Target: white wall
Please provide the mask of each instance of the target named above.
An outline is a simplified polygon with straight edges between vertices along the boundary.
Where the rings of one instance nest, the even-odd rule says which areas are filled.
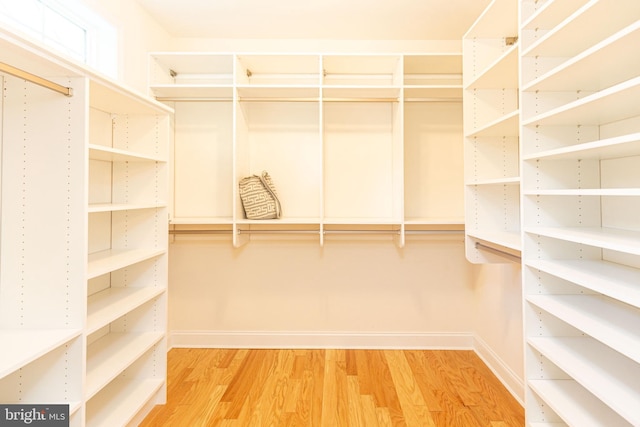
[[[171,39],[168,33],[134,1],[128,0],[82,0],[86,5],[104,17],[118,29],[119,43],[119,79],[125,84],[143,93],[148,93],[148,82],[147,78],[148,62],[147,51],[164,50],[171,45]]]

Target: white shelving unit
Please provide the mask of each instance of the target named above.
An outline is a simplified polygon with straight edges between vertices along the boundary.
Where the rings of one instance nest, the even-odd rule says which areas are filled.
[[[637,48],[640,26],[640,3],[633,1],[582,0],[540,2],[520,0],[522,182],[523,258],[526,352],[526,412],[528,425],[629,426],[640,424],[637,408],[640,404],[640,336],[637,331],[640,324],[640,223],[638,219],[640,179],[640,110],[637,102],[640,61],[633,53]]]
[[[166,377],[167,185],[170,108],[127,89],[75,63],[58,57],[36,44],[3,30],[0,34],[0,62],[14,66],[20,71],[0,73],[3,89],[2,110],[2,199],[0,239],[0,335],[10,350],[0,355],[0,400],[5,403],[69,403],[72,426],[121,425],[141,419],[152,405],[166,401]],[[32,83],[30,73],[60,86],[71,97]],[[119,407],[118,420],[106,422],[102,407]],[[136,397],[119,391],[125,383],[136,389]]]
[[[159,100],[170,104],[175,110],[175,144],[173,156],[173,175],[172,227],[178,231],[206,228],[233,234],[236,247],[249,240],[249,231],[278,230],[317,233],[321,245],[327,233],[365,230],[386,231],[397,237],[398,244],[404,244],[405,223],[412,229],[440,227],[458,230],[463,228],[462,163],[443,169],[441,159],[461,158],[461,124],[462,63],[460,54],[258,54],[242,53],[234,54],[157,52],[150,54],[150,91]],[[245,219],[237,188],[240,178],[265,170],[271,175],[283,204],[283,216],[280,220],[254,221]],[[442,190],[436,187],[444,181],[448,186]]]
[[[520,255],[521,246],[520,231],[519,109],[518,86],[518,2],[507,0],[493,0],[463,37],[464,103],[464,147],[466,250],[467,259],[474,263],[500,263]]]

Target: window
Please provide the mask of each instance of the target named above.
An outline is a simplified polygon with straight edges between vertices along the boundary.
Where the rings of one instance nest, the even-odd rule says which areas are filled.
[[[85,63],[105,74],[116,79],[118,73],[117,54],[117,29],[100,16],[85,6],[78,0],[0,0],[0,22],[24,33],[31,37],[41,41],[50,48],[81,62]]]

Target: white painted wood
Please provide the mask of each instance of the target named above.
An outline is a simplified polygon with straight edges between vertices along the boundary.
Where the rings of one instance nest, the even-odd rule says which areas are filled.
[[[574,381],[570,380],[529,380],[530,386],[547,404],[553,410],[567,423],[528,423],[532,426],[586,426],[600,427],[611,425],[632,426],[613,411],[604,405],[596,398]]]
[[[566,338],[529,338],[528,343],[542,353],[546,357],[567,373],[586,389],[621,416],[631,425],[636,425],[640,422],[638,413],[635,409],[640,401],[640,365],[590,338],[578,337]],[[603,364],[612,367],[606,371],[599,369]]]
[[[118,425],[127,425],[149,400],[161,390],[163,383],[162,379],[130,380],[118,379],[109,384],[102,392],[93,397],[87,404],[87,425],[94,427],[108,427]]]
[[[88,298],[87,319],[87,324],[86,329],[88,334],[92,333],[115,320],[165,292],[164,288],[144,287],[127,287],[112,287],[92,295]]]
[[[520,249],[520,197],[519,138],[518,55],[519,49],[517,41],[518,3],[501,0],[493,0],[463,37],[464,101],[464,131],[466,251],[467,259],[474,263],[501,263],[508,259],[477,248],[476,242],[515,255]]]
[[[640,152],[637,102],[640,62],[631,54],[638,42],[640,27],[640,7],[636,1],[572,0],[563,2],[548,1],[541,5],[521,0],[521,95],[523,160],[522,167],[524,245],[523,250],[524,273],[525,327],[529,349],[526,354],[529,394],[538,394],[542,400],[530,399],[526,405],[528,422],[541,421],[540,414],[550,407],[569,425],[636,425],[640,422],[636,410],[640,397],[637,381],[640,370],[638,293],[640,242],[638,215],[638,161]]]

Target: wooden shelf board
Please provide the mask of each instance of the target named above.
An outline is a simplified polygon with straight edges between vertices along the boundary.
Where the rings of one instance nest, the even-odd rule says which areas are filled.
[[[491,231],[467,230],[467,235],[477,240],[479,240],[513,250],[517,251],[521,251],[520,233],[516,231],[509,232],[505,231]]]
[[[482,89],[517,89],[519,84],[518,73],[518,44],[512,46],[493,62],[468,85],[464,88],[465,90]]]
[[[580,286],[605,295],[636,307],[640,309],[640,289],[638,285],[640,281],[640,269],[633,268],[623,265],[601,260],[555,260],[533,259],[535,260],[525,260],[525,266],[543,271],[554,276],[574,283]]]
[[[6,349],[11,349],[11,351],[4,351],[0,352],[0,379],[10,374],[41,357],[53,350],[76,338],[81,335],[81,331],[77,329],[42,329],[38,330],[8,329],[0,330],[0,341]]]
[[[120,211],[150,209],[164,208],[168,205],[163,202],[161,203],[156,203],[134,204],[90,204],[88,208],[88,213],[111,212]]]
[[[568,424],[566,425],[585,427],[599,427],[611,425],[625,425],[623,424],[615,424],[616,421],[623,421],[618,415],[573,380],[529,380],[528,385],[537,395],[541,397],[554,412]],[[550,424],[544,423],[540,423],[541,426],[557,425],[554,423]],[[615,420],[613,424],[610,423]]]
[[[639,21],[566,61],[534,80],[523,85],[523,91],[532,92],[537,91],[564,91],[573,90],[596,91],[602,90],[631,78],[640,66],[637,56],[628,54],[640,45],[640,21]]]
[[[598,1],[579,2],[585,4],[576,4],[579,8],[564,20],[553,27],[553,29],[530,45],[523,49],[522,56],[538,56],[571,57],[596,44],[613,30],[624,27],[637,19],[637,5],[632,2],[620,2],[616,0],[600,0]],[[611,9],[616,9],[616,13],[611,13]],[[606,21],[601,18],[607,16]],[[584,31],[585,27],[591,31]]]
[[[484,185],[519,185],[520,181],[520,177],[506,177],[504,178],[499,178],[479,180],[474,181],[465,183],[465,185],[469,186]]]
[[[640,363],[640,347],[628,344],[640,342],[640,312],[637,308],[629,306],[624,303],[598,295],[526,295],[526,301],[542,309],[605,344],[638,363]]]
[[[636,255],[640,255],[640,246],[638,242],[640,238],[640,232],[628,230],[597,227],[528,227],[524,229],[526,233],[538,235],[604,248]]]
[[[523,21],[521,25],[523,30],[533,30],[537,28],[548,29],[554,27],[561,22],[567,17],[571,15],[574,11],[583,5],[588,0],[565,0],[563,1],[547,1],[537,10],[530,16]]]
[[[579,159],[610,159],[623,157],[634,156],[640,153],[640,132],[615,137],[574,145],[527,155],[523,156],[523,160],[538,160]]]
[[[155,287],[111,287],[88,297],[86,334],[90,334],[140,306],[165,292],[165,288]]]
[[[599,125],[613,122],[635,116],[640,115],[640,103],[636,102],[640,95],[640,76],[566,104],[522,121],[522,125],[530,127],[539,126],[566,125]],[[545,96],[542,91],[539,96]]]
[[[519,110],[515,110],[473,131],[465,136],[469,138],[475,137],[498,136],[500,137],[505,136],[512,136],[517,137],[519,134]]]
[[[166,159],[154,156],[150,156],[138,153],[99,145],[93,144],[89,144],[89,158],[93,160],[129,162],[166,162]]]
[[[640,400],[640,365],[624,356],[590,338],[582,337],[529,338],[528,343],[570,376],[610,408],[633,425],[640,425],[640,414],[637,410],[637,404]]]
[[[170,224],[181,225],[232,225],[234,221],[230,215],[229,217],[175,217],[170,220]]]
[[[148,332],[140,333],[132,332],[130,333],[110,333],[89,346],[87,350],[87,369],[86,380],[87,400],[91,398],[146,352],[164,338],[164,332]]]
[[[595,188],[597,189],[552,189],[528,190],[523,192],[524,195],[533,196],[609,196],[640,196],[640,189],[636,188],[613,188],[601,189]]]
[[[96,427],[110,427],[120,425],[127,425],[145,405],[162,387],[164,383],[164,379],[158,379],[153,378],[144,380],[128,380],[119,379],[115,380],[97,395],[87,402],[87,424]]]
[[[463,39],[475,38],[501,38],[507,36],[516,36],[518,33],[518,3],[511,0],[493,0],[464,35]]]
[[[94,253],[89,255],[88,261],[87,276],[88,280],[99,276],[154,257],[164,254],[166,249],[148,248],[143,249],[119,250],[107,250]]]
[[[150,88],[156,98],[187,98],[191,98],[195,99],[202,98],[209,98],[223,100],[233,101],[234,89],[233,85],[229,84],[219,85],[221,84],[201,84],[194,83],[190,84],[159,84],[150,86]]]

